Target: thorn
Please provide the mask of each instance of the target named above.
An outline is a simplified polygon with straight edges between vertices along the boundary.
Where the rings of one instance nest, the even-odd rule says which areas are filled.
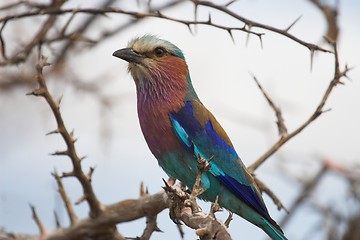
[[[332,110],[333,109],[329,108],[322,111],[322,113],[324,113],[332,111]]]
[[[73,171],[71,172],[63,172],[61,178],[63,178],[75,176],[74,172]]]
[[[190,24],[186,24],[191,34],[194,36],[194,33],[191,28]]]
[[[196,3],[194,6],[194,21],[197,22],[198,18],[198,6]],[[197,25],[195,24],[194,28],[194,32],[197,33]]]
[[[91,167],[90,166],[89,171],[86,177],[87,177],[88,180],[91,184],[91,179],[93,174],[95,170],[95,167]]]
[[[180,235],[181,239],[184,239],[184,236],[185,234],[182,228],[182,225],[180,224],[176,224],[178,230]]]
[[[246,40],[246,46],[248,46],[249,41],[250,37],[251,25],[245,25],[248,26],[248,29],[246,29],[250,32],[247,33]]]
[[[51,172],[51,174],[55,179],[59,178],[59,176],[55,167],[53,172]]]
[[[260,41],[261,47],[262,50],[263,48],[263,43],[262,34],[260,35],[258,35]]]
[[[163,231],[156,225],[154,228],[155,233],[156,232],[160,232],[163,233]]]
[[[87,199],[86,195],[82,195],[75,203],[75,205],[78,205],[83,202]]]
[[[36,96],[34,93],[35,89],[34,91],[26,93],[25,95],[28,96]]]
[[[284,31],[287,32],[302,18],[302,15],[300,15],[296,20],[287,27]]]
[[[79,160],[80,162],[87,158],[86,154],[85,156],[79,158]]]
[[[333,40],[326,36],[323,36],[324,40],[330,45],[334,45],[335,42]]]
[[[234,45],[235,43],[235,42],[231,29],[229,29],[227,30],[230,36],[233,43]]]
[[[32,91],[33,92],[26,93],[26,96],[32,95],[35,96],[44,96],[46,91],[45,92],[44,88],[40,87],[41,88],[38,88]]]
[[[54,210],[54,214],[56,226],[56,229],[60,229],[61,227],[60,221],[58,216],[56,210]]]
[[[162,182],[163,181],[165,185],[166,186],[162,187],[165,191],[169,191],[170,188],[172,190],[171,186],[167,183],[168,182],[164,180],[166,179],[162,178]]]
[[[218,200],[219,196],[217,195],[215,200],[214,203],[211,204],[211,209],[209,215],[213,216],[215,219],[215,213],[221,210],[221,208],[218,202]]]
[[[224,7],[228,7],[232,4],[238,0],[231,0],[231,1],[225,4]]]
[[[53,134],[59,134],[60,133],[59,129],[56,129],[54,130],[47,133],[46,132],[46,136]]]
[[[163,17],[164,16],[158,9],[156,12],[159,17]]]
[[[145,182],[141,181],[140,188],[140,197],[144,197],[146,195],[145,190],[144,183]]]
[[[208,24],[212,24],[211,12],[210,14],[209,12],[208,20]]]
[[[148,0],[147,6],[150,11],[151,8],[151,0]]]
[[[63,150],[65,151],[57,151],[53,153],[50,153],[50,155],[57,156],[64,155],[68,155],[68,153],[69,155],[68,150]]]
[[[63,95],[61,95],[58,100],[57,102],[59,106],[57,107],[59,107],[62,101],[63,97]]]
[[[310,49],[310,72],[312,72],[313,65],[313,61],[315,52],[314,49]]]

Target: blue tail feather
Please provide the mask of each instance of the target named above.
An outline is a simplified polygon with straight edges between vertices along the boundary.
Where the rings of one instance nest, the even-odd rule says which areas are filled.
[[[262,227],[262,228],[268,235],[269,236],[274,240],[287,240],[287,239],[284,235],[280,230],[280,229],[277,225],[275,226],[271,223],[268,220],[264,219],[264,223],[265,223]]]

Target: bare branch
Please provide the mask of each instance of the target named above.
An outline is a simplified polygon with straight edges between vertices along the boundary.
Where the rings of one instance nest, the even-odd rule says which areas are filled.
[[[148,195],[138,199],[129,199],[113,204],[105,206],[102,214],[95,218],[90,217],[81,220],[72,226],[54,231],[48,239],[49,240],[72,240],[83,239],[84,237],[92,239],[96,236],[101,236],[106,239],[109,233],[108,230],[117,224],[130,221],[148,216],[155,216],[168,207],[168,199],[166,193],[163,191],[152,195]]]
[[[98,200],[94,192],[90,182],[88,178],[84,173],[81,166],[81,161],[77,154],[72,136],[67,130],[66,128],[60,112],[58,103],[53,99],[48,90],[43,74],[43,68],[49,65],[45,57],[41,57],[39,63],[36,68],[37,70],[37,79],[39,84],[39,88],[35,90],[30,94],[37,96],[41,96],[45,98],[52,111],[57,123],[57,128],[62,137],[66,144],[67,148],[65,151],[59,151],[55,152],[55,155],[67,155],[71,159],[73,166],[73,174],[79,181],[83,187],[84,195],[85,196],[90,208],[90,216],[94,217],[98,216],[102,211],[100,202]]]
[[[316,51],[328,52],[332,52],[328,50],[320,47],[314,44],[306,42],[300,39],[289,33],[286,29],[284,30],[271,26],[253,21],[243,17],[223,6],[215,4],[215,3],[208,1],[192,0],[192,1],[195,5],[199,5],[209,7],[215,9],[216,9],[229,15],[242,22],[246,25],[252,28],[255,27],[277,33],[286,37],[306,47],[311,51],[311,50]]]
[[[285,124],[284,118],[283,118],[281,109],[274,104],[274,103],[266,92],[260,84],[255,75],[252,75],[254,80],[256,83],[258,87],[263,94],[270,106],[274,111],[277,119],[277,123],[278,131],[280,136],[283,137],[287,135],[287,128]]]
[[[279,211],[282,209],[284,209],[289,215],[289,212],[284,206],[280,200],[275,194],[266,184],[256,177],[254,175],[254,179],[257,185],[261,191],[266,193],[273,201],[274,203],[277,207]]]
[[[338,38],[339,32],[338,19],[337,21],[338,13],[338,5],[334,8],[330,7],[331,6],[326,5],[319,0],[308,0],[312,3],[319,9],[326,19],[327,23],[327,30],[326,37],[332,41],[335,42]]]
[[[68,216],[70,220],[70,224],[73,225],[77,222],[77,217],[73,208],[70,200],[67,194],[63,185],[61,177],[58,174],[56,170],[54,170],[54,172],[52,174],[56,181],[58,186],[58,191],[62,199],[66,209]]]
[[[40,238],[43,239],[49,234],[49,233],[45,226],[40,219],[37,214],[34,206],[30,204],[30,207],[32,212],[32,216],[36,224],[39,229],[40,233]]]
[[[315,176],[305,184],[304,183],[303,189],[301,194],[293,203],[290,207],[289,210],[292,214],[287,215],[281,220],[280,224],[281,226],[285,226],[288,222],[292,215],[293,217],[296,210],[297,210],[301,203],[303,203],[304,199],[306,199],[311,193],[318,184],[318,183],[322,178],[326,172],[327,170],[326,166],[324,164],[321,169],[317,172]]]
[[[282,146],[289,140],[298,134],[309,125],[318,118],[321,114],[325,112],[324,107],[330,95],[333,90],[337,85],[342,83],[341,81],[343,77],[347,77],[347,74],[350,70],[346,65],[344,70],[340,70],[339,65],[338,53],[337,50],[336,43],[333,43],[334,54],[335,62],[334,66],[335,66],[334,74],[333,78],[330,82],[319,104],[316,108],[312,115],[302,124],[297,128],[286,136],[282,137],[267,151],[249,167],[248,166],[249,170],[253,172],[272,155]]]

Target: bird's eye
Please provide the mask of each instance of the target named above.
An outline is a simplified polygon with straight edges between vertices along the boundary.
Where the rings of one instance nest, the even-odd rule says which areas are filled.
[[[160,47],[156,47],[158,48],[155,48],[154,52],[157,57],[161,57],[165,55],[166,51],[162,48]]]

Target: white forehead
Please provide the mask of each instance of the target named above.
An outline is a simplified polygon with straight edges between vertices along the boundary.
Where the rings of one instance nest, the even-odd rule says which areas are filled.
[[[148,52],[153,50],[157,47],[161,47],[165,48],[168,52],[175,52],[178,50],[176,46],[165,40],[159,38],[153,35],[143,35],[145,36],[135,38],[133,39],[129,42],[127,48],[131,48],[137,52],[141,53]]]

